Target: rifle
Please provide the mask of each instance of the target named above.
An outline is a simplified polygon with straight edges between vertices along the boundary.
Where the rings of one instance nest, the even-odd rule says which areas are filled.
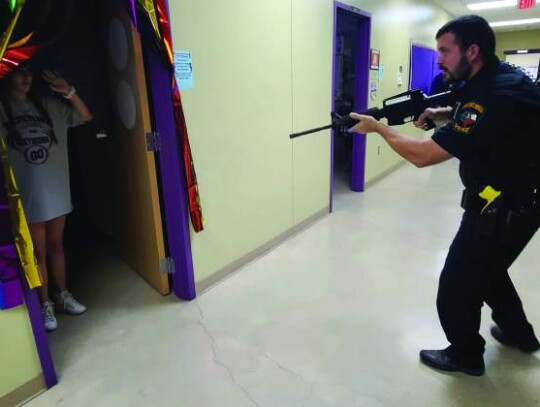
[[[426,109],[430,107],[449,106],[455,104],[455,91],[449,91],[430,96],[426,96],[421,90],[411,90],[383,100],[383,108],[372,108],[360,113],[360,114],[374,117],[377,121],[386,118],[389,126],[401,125],[416,120]],[[290,134],[290,139],[313,133],[328,129],[347,129],[354,126],[358,121],[352,118],[348,115],[342,116],[332,111],[331,116],[332,124],[297,133]],[[435,127],[435,124],[429,119],[427,129]]]

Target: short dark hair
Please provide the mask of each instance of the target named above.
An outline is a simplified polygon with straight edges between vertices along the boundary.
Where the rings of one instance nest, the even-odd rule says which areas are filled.
[[[459,46],[461,51],[464,52],[473,44],[479,45],[484,62],[491,62],[497,59],[495,53],[495,49],[496,41],[494,31],[485,19],[476,15],[464,15],[456,18],[448,22],[440,28],[436,35],[436,39],[447,33],[454,33],[456,42]]]

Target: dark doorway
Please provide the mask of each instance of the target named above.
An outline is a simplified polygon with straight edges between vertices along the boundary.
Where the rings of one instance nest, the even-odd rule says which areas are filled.
[[[335,24],[333,78],[333,110],[341,115],[346,115],[353,111],[364,111],[367,107],[367,89],[368,85],[369,61],[370,27],[371,21],[369,15],[356,8],[335,2]],[[365,135],[357,134],[353,135],[340,131],[335,131],[333,138],[333,168],[332,189],[346,187],[353,191],[359,192],[364,190],[365,166]]]
[[[46,81],[40,82],[41,73],[46,69],[55,71],[72,85],[93,113],[94,121],[71,129],[68,139],[70,186],[73,211],[67,215],[64,243],[66,251],[68,287],[90,310],[77,319],[58,314],[59,328],[49,335],[56,362],[63,366],[70,362],[66,344],[77,344],[73,337],[80,336],[91,339],[95,322],[114,317],[111,310],[126,308],[121,303],[134,284],[142,287],[141,295],[157,295],[131,271],[136,271],[161,294],[168,294],[169,275],[162,272],[160,260],[165,257],[156,156],[148,149],[146,137],[151,131],[150,108],[146,84],[143,49],[140,35],[128,14],[127,3],[107,0],[80,2],[73,0],[51,0],[46,2],[35,0],[28,3],[37,6],[47,4],[47,14],[40,8],[27,7],[18,31],[37,31],[44,39],[36,42],[42,48],[29,62],[39,93],[69,104],[60,95],[52,94]],[[40,307],[34,298],[35,306],[29,307],[44,376],[48,387],[56,384],[56,377],[43,324]],[[54,299],[54,278],[49,278],[52,286],[49,291]],[[141,299],[140,295],[131,293],[130,301]],[[124,65],[118,67],[114,64],[120,60]]]

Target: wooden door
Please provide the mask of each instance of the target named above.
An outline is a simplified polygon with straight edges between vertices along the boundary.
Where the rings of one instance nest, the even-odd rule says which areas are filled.
[[[111,135],[112,142],[115,146],[116,210],[117,216],[114,234],[122,256],[128,264],[162,294],[170,293],[168,275],[161,272],[160,263],[165,257],[165,250],[158,185],[154,152],[147,151],[146,134],[151,132],[149,106],[140,36],[123,7],[119,7],[119,2],[110,2],[109,25],[107,29],[109,78],[112,100],[115,107],[115,134]]]

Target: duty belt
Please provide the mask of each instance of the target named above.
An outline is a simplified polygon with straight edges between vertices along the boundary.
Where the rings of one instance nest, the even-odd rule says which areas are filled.
[[[530,193],[520,195],[521,199],[511,199],[514,197],[506,195],[500,191],[494,190],[490,185],[476,189],[465,189],[463,192],[461,202],[461,206],[464,210],[479,213],[483,212],[493,206],[501,206],[503,201],[508,210],[517,211],[526,209],[530,209],[534,207],[540,207],[540,188],[531,188]]]
[[[493,211],[497,211],[502,205],[504,193],[495,189],[491,185],[486,185],[473,190],[467,189],[463,192],[461,205],[465,210],[477,212],[481,214]]]

